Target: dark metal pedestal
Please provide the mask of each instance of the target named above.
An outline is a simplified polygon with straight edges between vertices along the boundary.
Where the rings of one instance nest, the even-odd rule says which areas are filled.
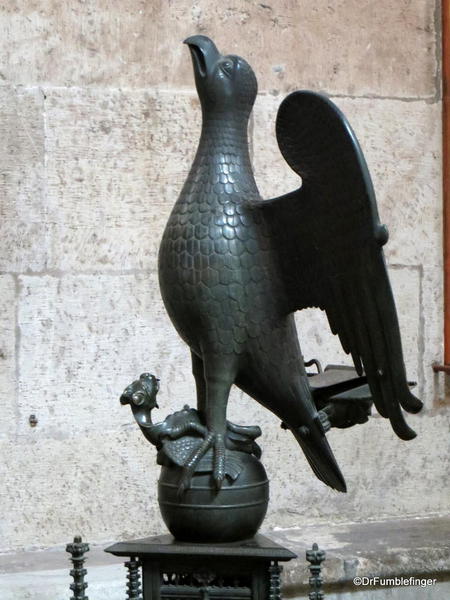
[[[200,598],[204,600],[212,599],[241,600],[279,600],[281,587],[279,562],[284,562],[296,558],[295,554],[259,534],[252,539],[239,542],[219,544],[194,544],[176,541],[170,534],[126,542],[120,542],[109,547],[105,550],[117,556],[128,557],[134,565],[134,581],[138,576],[136,564],[138,560],[142,568],[143,600],[175,600]],[[133,592],[131,598],[138,598],[137,592]]]

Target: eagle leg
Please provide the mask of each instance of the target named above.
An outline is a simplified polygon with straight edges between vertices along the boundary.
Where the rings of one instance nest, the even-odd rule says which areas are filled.
[[[217,491],[221,488],[225,475],[225,437],[227,430],[226,412],[229,394],[236,375],[237,367],[237,359],[236,355],[228,355],[226,358],[213,355],[204,354],[203,360],[204,364],[204,373],[206,384],[206,425],[209,431],[214,432],[214,452],[213,475],[214,480]]]
[[[212,447],[214,451],[213,456],[213,477],[216,489],[220,490],[226,473],[225,464],[226,457],[225,444],[225,438],[227,430],[226,409],[231,386],[234,380],[237,368],[235,357],[220,357],[213,354],[204,354],[203,359],[191,352],[193,373],[196,381],[197,391],[198,408],[201,418],[205,418],[207,433],[202,443],[191,455],[185,463],[178,490],[181,495],[189,487],[192,476],[198,463],[208,450]]]
[[[206,383],[204,375],[204,369],[203,360],[196,354],[191,350],[192,372],[195,380],[197,396],[197,409],[203,421],[205,419],[206,407]]]

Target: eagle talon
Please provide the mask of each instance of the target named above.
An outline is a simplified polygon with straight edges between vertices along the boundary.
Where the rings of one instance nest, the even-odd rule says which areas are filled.
[[[216,434],[214,441],[214,461],[213,474],[215,485],[217,490],[221,489],[223,481],[225,477],[225,447],[224,436],[220,434]]]
[[[227,429],[232,432],[236,434],[245,436],[254,439],[261,436],[261,428],[258,426],[252,426],[238,425],[231,422],[227,420]]]
[[[331,428],[332,427],[330,417],[326,410],[319,410],[318,413],[319,421],[324,434],[328,432]]]
[[[197,466],[201,459],[211,447],[213,445],[215,436],[213,433],[209,432],[200,446],[193,451],[184,464],[183,471],[178,488],[178,494],[179,496],[183,494],[185,490],[189,489],[191,482],[191,480]]]
[[[185,422],[181,425],[175,426],[169,429],[167,429],[166,434],[172,439],[178,439],[184,436],[192,433],[196,433],[201,435],[206,438],[208,433],[207,428],[202,425],[192,421]]]
[[[214,454],[213,463],[213,477],[216,489],[220,491],[225,475],[225,466],[226,454],[224,436],[221,434],[216,434],[212,432],[208,432],[202,444],[192,453],[184,464],[183,471],[178,487],[178,495],[181,496],[186,490],[190,488],[192,477],[199,462],[210,448],[213,447]]]

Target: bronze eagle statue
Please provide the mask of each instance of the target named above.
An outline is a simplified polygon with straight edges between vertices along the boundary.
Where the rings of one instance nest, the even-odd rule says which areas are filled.
[[[317,477],[336,490],[347,491],[345,482],[326,437],[325,419],[315,404],[298,341],[293,312],[310,306],[326,311],[331,331],[339,336],[344,352],[350,353],[359,376],[364,372],[378,413],[389,419],[397,436],[408,441],[416,435],[406,423],[402,409],[416,414],[423,405],[408,389],[397,316],[382,248],[388,238],[387,228],[380,224],[372,182],[358,141],[343,113],[325,96],[308,91],[293,92],[281,102],[276,121],[276,134],[279,147],[287,163],[302,178],[298,190],[266,201],[260,197],[251,165],[247,135],[248,121],[257,93],[257,80],[247,61],[235,55],[221,55],[212,40],[199,34],[184,40],[191,52],[203,120],[201,135],[195,160],[166,226],[159,251],[159,281],[164,304],[177,331],[190,348],[197,391],[197,404],[203,425],[202,442],[186,462],[183,486],[187,487],[196,465],[210,448],[213,452],[213,476],[218,489],[225,475],[227,427],[226,412],[231,385],[235,385],[279,417],[296,438]]]

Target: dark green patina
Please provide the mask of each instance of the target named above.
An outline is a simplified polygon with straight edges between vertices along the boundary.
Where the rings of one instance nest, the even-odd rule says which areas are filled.
[[[117,556],[131,556],[138,559],[142,566],[143,582],[143,600],[201,599],[206,600],[281,600],[280,563],[296,558],[295,554],[261,535],[257,535],[253,539],[227,544],[197,544],[180,542],[169,536],[159,536],[115,544],[105,550]]]
[[[406,441],[416,436],[406,423],[401,409],[416,413],[423,405],[410,391],[405,372],[398,322],[382,248],[388,238],[386,226],[380,225],[373,187],[361,149],[346,118],[332,102],[320,94],[305,91],[291,93],[280,106],[275,127],[282,156],[303,181],[300,188],[267,202],[261,199],[253,175],[247,139],[248,121],[257,92],[256,78],[250,66],[241,57],[220,54],[213,42],[205,36],[188,37],[203,117],[202,133],[195,160],[165,229],[159,253],[159,279],[165,306],[179,334],[190,347],[197,390],[197,410],[187,406],[155,424],[150,413],[157,407],[158,379],[147,372],[127,387],[121,397],[122,404],[129,404],[143,434],[158,450],[157,460],[162,467],[158,488],[162,516],[174,537],[162,536],[115,544],[105,551],[127,558],[129,600],[170,600],[176,598],[279,600],[281,596],[280,563],[296,556],[257,533],[268,504],[268,483],[256,438],[262,433],[259,427],[235,425],[225,419],[228,397],[233,383],[279,417],[283,428],[292,431],[318,479],[341,492],[347,488],[325,435],[331,427],[346,428],[368,420],[373,402],[381,415],[389,419],[396,434]],[[332,366],[314,376],[306,372],[292,313],[305,307],[319,307],[326,312],[332,332],[338,334],[344,350],[352,356],[355,368]],[[66,548],[73,556],[74,600],[86,598],[83,562],[88,546],[78,538]],[[306,555],[311,569],[310,598],[324,598],[320,568],[326,554],[315,545]]]
[[[146,373],[125,390],[121,400],[130,405],[145,437],[158,448],[158,461],[163,467],[159,485],[159,501],[166,524],[178,538],[200,541],[229,541],[255,534],[266,510],[268,495],[267,483],[256,439],[260,434],[259,427],[238,426],[225,419],[230,388],[235,385],[279,417],[283,427],[293,433],[318,479],[340,491],[346,491],[346,484],[325,435],[331,427],[344,428],[367,421],[373,402],[381,415],[389,419],[396,434],[406,441],[416,436],[405,421],[402,409],[417,413],[423,404],[409,390],[404,364],[397,316],[382,248],[388,238],[386,226],[380,224],[373,187],[361,149],[346,118],[328,98],[310,91],[293,92],[280,104],[276,124],[277,139],[283,157],[301,179],[301,186],[292,192],[270,200],[261,199],[253,175],[247,136],[248,121],[257,92],[256,76],[246,61],[235,55],[221,55],[210,39],[202,35],[188,38],[203,118],[202,132],[193,165],[165,228],[159,252],[159,279],[164,304],[175,327],[190,348],[197,391],[197,409],[186,406],[160,423],[151,423],[150,412],[156,406],[157,378]],[[294,311],[317,306],[326,312],[332,332],[338,335],[344,350],[353,357],[354,369],[331,368],[311,378],[306,371],[294,321]]]
[[[185,468],[185,486],[197,463],[211,446],[214,450],[213,478],[219,488],[225,476],[226,410],[230,388],[234,384],[277,415],[299,442],[315,474],[326,484],[343,492],[347,487],[325,435],[324,418],[317,410],[302,358],[293,316],[294,311],[313,306],[326,311],[332,331],[339,335],[344,351],[351,353],[358,374],[365,372],[377,411],[389,419],[396,434],[406,440],[416,436],[404,420],[402,409],[417,413],[423,404],[411,394],[406,379],[397,316],[382,249],[388,238],[386,227],[380,224],[373,187],[362,151],[350,126],[341,111],[326,97],[309,91],[293,92],[283,101],[278,112],[276,128],[278,144],[285,159],[302,180],[302,186],[290,193],[267,201],[261,200],[253,174],[247,137],[248,121],[257,92],[256,78],[248,63],[237,55],[221,55],[212,41],[205,36],[194,36],[185,40],[191,51],[203,118],[202,132],[195,160],[165,229],[159,252],[159,281],[165,305],[175,327],[190,348],[197,387],[197,408],[207,430],[204,441]]]

